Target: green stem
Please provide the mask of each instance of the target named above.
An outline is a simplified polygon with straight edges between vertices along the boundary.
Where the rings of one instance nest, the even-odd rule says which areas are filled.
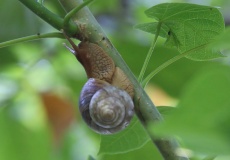
[[[81,4],[75,8],[73,9],[69,12],[68,12],[64,18],[63,26],[64,28],[65,29],[68,25],[70,21],[70,20],[73,16],[75,14],[84,7],[93,1],[94,0],[88,0],[86,1],[85,1]]]
[[[159,150],[163,156],[165,160],[187,160],[187,158],[178,156],[174,151],[179,147],[177,142],[174,140],[169,140],[159,139],[150,132],[152,132],[149,128],[149,124],[159,122],[163,119],[151,100],[141,86],[129,68],[120,55],[116,49],[109,40],[96,20],[87,7],[85,7],[72,17],[73,21],[78,23],[84,25],[84,30],[78,34],[93,43],[95,43],[102,47],[105,52],[112,58],[117,66],[122,69],[132,83],[135,90],[134,102],[135,104],[135,111],[139,119],[149,134],[152,140],[156,145]],[[82,3],[82,0],[59,0],[63,7],[68,12],[72,10],[76,6]]]
[[[34,0],[18,0],[28,8],[42,19],[52,26],[58,30],[64,29],[63,28],[63,22],[64,22],[62,18],[57,15],[53,13],[47,9],[42,5]],[[70,34],[74,35],[75,34],[78,32],[78,28],[77,27],[74,23],[71,22],[65,25],[67,26],[65,30]]]
[[[33,35],[25,37],[12,40],[0,43],[0,48],[1,48],[12,45],[18,43],[25,42],[29,41],[34,40],[45,38],[64,38],[63,34],[59,32],[53,32],[51,33],[41,34]]]
[[[162,64],[150,73],[142,82],[142,86],[145,87],[147,84],[154,76],[165,68],[173,63],[178,60],[186,56],[192,52],[196,50],[202,49],[203,47],[207,45],[208,44],[205,44],[200,46],[187,51],[174,57],[170,59],[164,63]]]
[[[139,76],[138,79],[139,82],[141,82],[145,73],[147,66],[151,57],[157,41],[157,39],[159,35],[161,27],[161,22],[159,22],[157,26],[157,28],[156,32],[155,37],[151,46],[149,50],[145,60]]]

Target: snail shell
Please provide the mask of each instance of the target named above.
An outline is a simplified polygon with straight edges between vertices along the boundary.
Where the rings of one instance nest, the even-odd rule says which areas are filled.
[[[98,79],[90,78],[84,86],[81,92],[79,105],[82,116],[86,123],[94,130],[99,133],[104,134],[109,134],[117,132],[125,128],[129,123],[134,113],[134,106],[133,102],[131,98],[127,92],[109,84],[109,83]]]

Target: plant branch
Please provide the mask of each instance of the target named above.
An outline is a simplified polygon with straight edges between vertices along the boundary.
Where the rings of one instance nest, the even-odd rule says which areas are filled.
[[[70,20],[73,16],[75,14],[84,7],[93,1],[94,0],[88,0],[84,2],[77,7],[72,10],[69,12],[68,12],[64,18],[63,27],[64,25],[64,30],[66,30],[66,28],[68,25]]]
[[[42,19],[52,26],[58,30],[64,29],[63,28],[63,24],[64,20],[60,17],[57,15],[53,13],[47,9],[41,4],[37,2],[34,0],[18,0],[28,8]],[[77,26],[73,23],[71,22],[70,21],[65,29],[65,30],[72,35],[75,35],[78,30]]]
[[[72,18],[78,25],[80,29],[80,37],[89,41],[97,44],[103,48],[115,62],[116,66],[120,67],[126,74],[129,78],[133,85],[135,89],[135,95],[134,99],[135,107],[136,112],[140,120],[146,129],[148,131],[153,142],[155,143],[165,159],[168,160],[188,159],[183,157],[176,155],[175,151],[178,146],[177,142],[169,140],[158,139],[153,135],[149,133],[152,132],[148,129],[148,124],[157,122],[162,120],[162,118],[158,111],[146,93],[140,85],[135,77],[116,49],[111,43],[104,32],[91,13],[88,8],[83,8],[76,14]],[[66,12],[70,12],[74,7],[82,3],[82,0],[59,0]]]
[[[19,43],[30,41],[44,38],[64,38],[62,33],[58,32],[53,32],[51,33],[41,34],[33,35],[29,36],[16,39],[15,39],[8,41],[0,43],[0,48],[1,48],[12,45]]]
[[[143,79],[143,77],[145,73],[147,67],[150,59],[151,57],[156,44],[158,36],[160,32],[161,26],[161,22],[159,22],[157,26],[157,28],[155,36],[151,46],[149,50],[145,60],[139,76],[138,79],[139,82],[141,83]]]

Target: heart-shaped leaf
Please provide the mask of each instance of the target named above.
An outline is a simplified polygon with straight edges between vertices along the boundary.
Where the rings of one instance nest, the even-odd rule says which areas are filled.
[[[158,21],[151,24],[148,23],[137,26],[136,28],[155,34],[156,32],[156,26],[160,23],[162,27],[161,28],[159,35],[163,37],[167,36],[166,45],[171,47],[175,46],[181,54],[184,53],[188,53],[186,56],[187,58],[195,60],[206,60],[224,56],[219,51],[213,50],[206,46],[215,39],[215,37],[224,31],[224,21],[222,16],[218,9],[214,7],[198,5],[194,4],[182,3],[163,3],[152,7],[145,12],[147,16],[154,19]]]

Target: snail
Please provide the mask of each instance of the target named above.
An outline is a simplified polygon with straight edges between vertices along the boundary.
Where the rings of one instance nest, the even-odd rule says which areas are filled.
[[[122,130],[127,127],[131,120],[133,116],[134,112],[134,106],[132,98],[133,98],[134,92],[133,86],[123,71],[118,67],[116,67],[114,62],[106,53],[101,47],[96,44],[84,41],[80,42],[80,43],[77,47],[72,40],[64,33],[65,36],[73,48],[68,47],[66,46],[67,49],[74,54],[77,59],[83,66],[86,72],[88,79],[81,92],[79,100],[79,109],[85,122],[86,122],[88,126],[96,132],[102,134],[110,134],[118,132]]]

